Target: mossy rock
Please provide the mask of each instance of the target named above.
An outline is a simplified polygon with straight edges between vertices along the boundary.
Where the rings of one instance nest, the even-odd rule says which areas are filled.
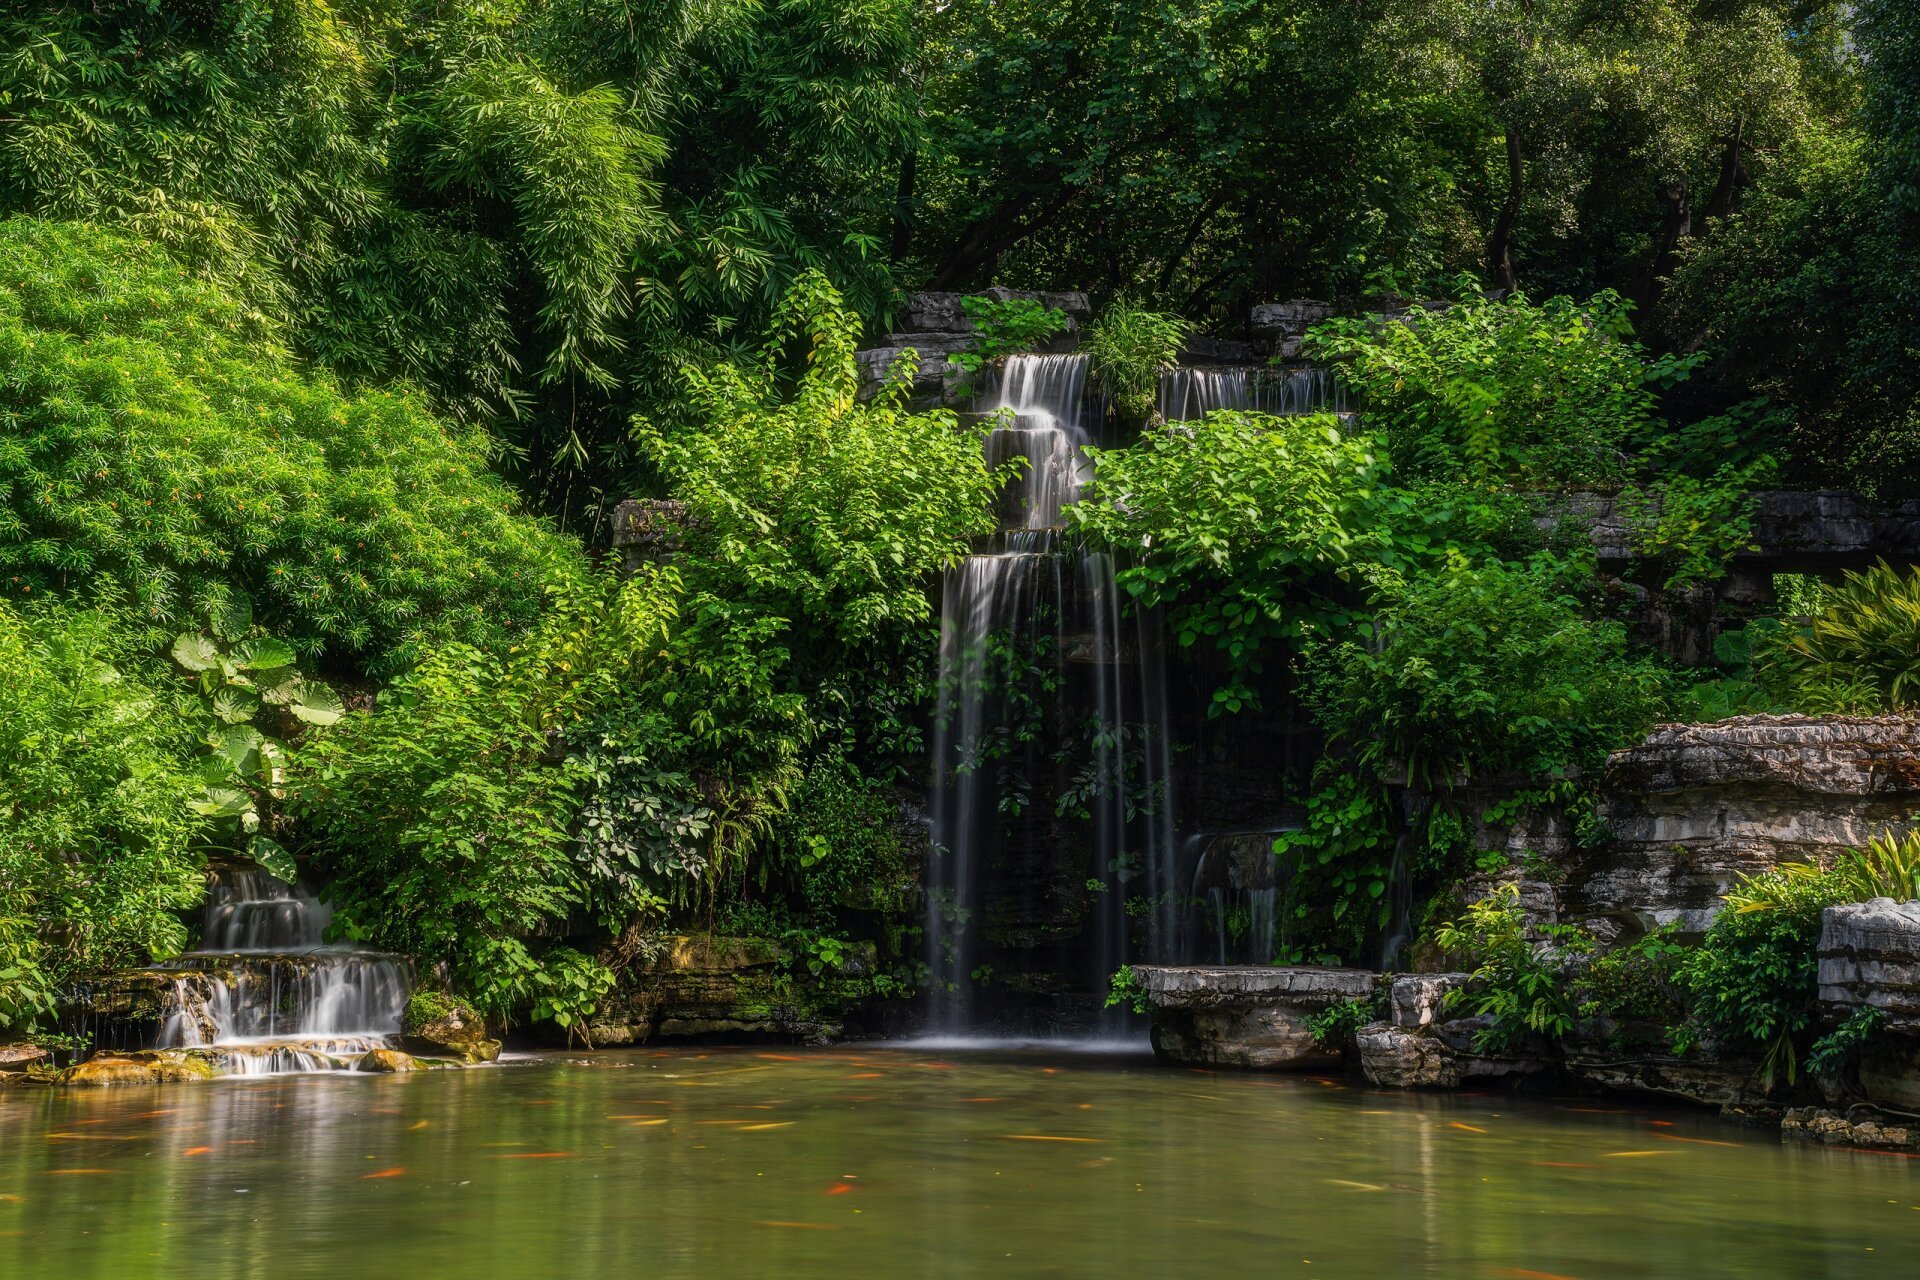
[[[464,1000],[440,992],[422,991],[412,995],[406,1010],[404,1048],[419,1055],[451,1058],[470,1065],[498,1060],[501,1046],[498,1040],[487,1037],[484,1020]]]
[[[179,1051],[157,1050],[132,1053],[102,1052],[57,1074],[55,1084],[76,1087],[106,1087],[124,1085],[148,1085],[212,1079],[219,1074],[213,1065],[202,1057]]]
[[[427,1069],[424,1065],[408,1053],[395,1049],[379,1048],[367,1051],[354,1064],[353,1071],[367,1073],[403,1073]]]

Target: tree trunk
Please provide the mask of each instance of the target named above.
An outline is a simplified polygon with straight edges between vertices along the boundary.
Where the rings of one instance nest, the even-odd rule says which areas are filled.
[[[1636,300],[1644,314],[1659,302],[1667,278],[1671,276],[1681,241],[1693,234],[1689,187],[1684,177],[1668,184],[1664,192],[1665,208],[1662,231],[1648,262],[1647,270]]]
[[[1737,211],[1741,192],[1747,184],[1748,176],[1743,162],[1744,120],[1736,120],[1732,133],[1725,140],[1718,180],[1703,212],[1703,218],[1710,228],[1712,222],[1726,217]]]
[[[1506,197],[1496,221],[1489,244],[1488,254],[1489,274],[1501,288],[1510,292],[1516,289],[1517,281],[1511,254],[1513,232],[1522,203],[1524,170],[1521,142],[1517,132],[1509,129],[1505,140],[1508,168],[1508,185]]]

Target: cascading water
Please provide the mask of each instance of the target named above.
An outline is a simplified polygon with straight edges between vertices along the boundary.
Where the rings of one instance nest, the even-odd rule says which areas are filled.
[[[1164,421],[1195,421],[1216,410],[1247,410],[1279,415],[1294,415],[1318,412],[1346,412],[1345,390],[1330,370],[1319,368],[1245,367],[1181,368],[1164,371],[1159,382],[1158,407]]]
[[[1137,616],[1131,645],[1126,642],[1112,558],[1064,540],[1062,508],[1078,499],[1092,469],[1083,448],[1092,442],[1085,415],[1087,360],[1081,356],[1015,356],[1004,362],[989,408],[998,416],[983,445],[989,464],[1026,459],[1001,499],[1001,529],[985,546],[947,574],[943,594],[939,708],[935,723],[932,829],[934,860],[928,876],[927,959],[930,971],[930,1030],[947,1034],[975,1029],[988,873],[1011,842],[1029,850],[1058,838],[1046,820],[1071,811],[1089,830],[1088,866],[1073,891],[1094,893],[1085,950],[1071,960],[1090,992],[1126,958],[1128,895],[1160,893],[1171,846],[1164,683],[1159,674],[1157,618]],[[1035,775],[1084,746],[1085,765],[1064,787],[1070,799],[1035,794]],[[1046,723],[1066,702],[1089,702],[1082,725]],[[1043,741],[1049,731],[1085,741],[1064,746]]]
[[[305,892],[254,868],[221,868],[203,916],[202,947],[163,967],[173,981],[157,1048],[200,1048],[230,1075],[340,1069],[371,1049],[392,1046],[400,1032],[411,979],[405,962],[394,956],[322,944],[331,909]]]

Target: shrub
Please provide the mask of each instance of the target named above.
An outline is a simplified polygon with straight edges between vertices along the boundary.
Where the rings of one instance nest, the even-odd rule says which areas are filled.
[[[310,655],[327,650],[384,674],[402,669],[438,640],[488,643],[523,628],[538,612],[545,581],[578,570],[579,554],[542,522],[522,514],[510,491],[488,472],[485,440],[435,419],[404,389],[348,395],[324,377],[305,375],[231,295],[194,279],[150,245],[93,227],[15,219],[0,224],[0,596],[26,601],[108,587],[123,596],[155,649],[236,589],[254,599],[268,628]]]
[[[1920,570],[1897,571],[1883,562],[1863,572],[1848,572],[1842,582],[1823,592],[1821,609],[1802,630],[1785,636],[1756,656],[1760,682],[1793,707],[1813,712],[1880,713],[1920,708]]]
[[[1622,444],[1646,432],[1654,408],[1642,349],[1632,340],[1626,301],[1606,291],[1581,304],[1560,296],[1537,305],[1517,294],[1495,302],[1474,290],[1441,312],[1416,311],[1400,322],[1375,317],[1334,319],[1312,331],[1308,350],[1321,359],[1340,362],[1349,385],[1362,396],[1367,427],[1380,435],[1397,469],[1407,477],[1538,488],[1613,483],[1625,478]]]
[[[1030,351],[1069,326],[1070,320],[1064,312],[1033,299],[1016,298],[1000,299],[972,295],[961,298],[961,307],[975,334],[970,350],[952,355],[948,358],[970,374],[976,373],[987,363],[1007,355]],[[808,287],[808,276],[796,283],[803,289]]]
[[[180,685],[133,647],[110,614],[42,605],[22,609],[0,602],[0,854],[0,1031],[18,1028],[52,1012],[55,998],[68,984],[106,970],[173,954],[187,943],[178,912],[198,901],[203,891],[201,837],[206,822],[194,809],[206,789],[190,762],[210,721]]]
[[[1306,699],[1320,724],[1381,776],[1401,774],[1425,789],[1491,770],[1514,770],[1538,779],[1593,768],[1613,749],[1640,735],[1656,721],[1664,703],[1668,679],[1649,659],[1631,656],[1620,624],[1586,619],[1560,585],[1564,566],[1543,558],[1528,565],[1457,566],[1435,576],[1389,584],[1384,604],[1373,622],[1377,643],[1321,644],[1309,653]]]
[[[1502,884],[1493,894],[1469,905],[1463,918],[1440,926],[1435,939],[1444,950],[1469,955],[1476,966],[1467,985],[1448,996],[1449,1005],[1464,1003],[1477,1015],[1490,1019],[1488,1026],[1475,1034],[1474,1046],[1477,1052],[1502,1053],[1520,1050],[1530,1033],[1555,1040],[1570,1031],[1580,1013],[1563,978],[1559,954],[1530,942],[1525,933],[1525,920],[1515,883]]]
[[[1193,328],[1186,320],[1137,307],[1125,299],[1115,299],[1087,329],[1078,349],[1089,358],[1091,372],[1124,417],[1147,420],[1155,411],[1160,374],[1178,363],[1180,350]]]

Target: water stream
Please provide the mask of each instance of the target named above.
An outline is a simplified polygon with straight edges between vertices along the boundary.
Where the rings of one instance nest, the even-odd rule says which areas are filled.
[[[346,1067],[369,1050],[393,1045],[400,1032],[411,980],[406,963],[396,956],[323,944],[331,909],[304,891],[253,868],[221,867],[204,911],[201,948],[159,968],[172,977],[157,1048],[200,1048],[227,1074],[250,1075],[331,1070]]]

